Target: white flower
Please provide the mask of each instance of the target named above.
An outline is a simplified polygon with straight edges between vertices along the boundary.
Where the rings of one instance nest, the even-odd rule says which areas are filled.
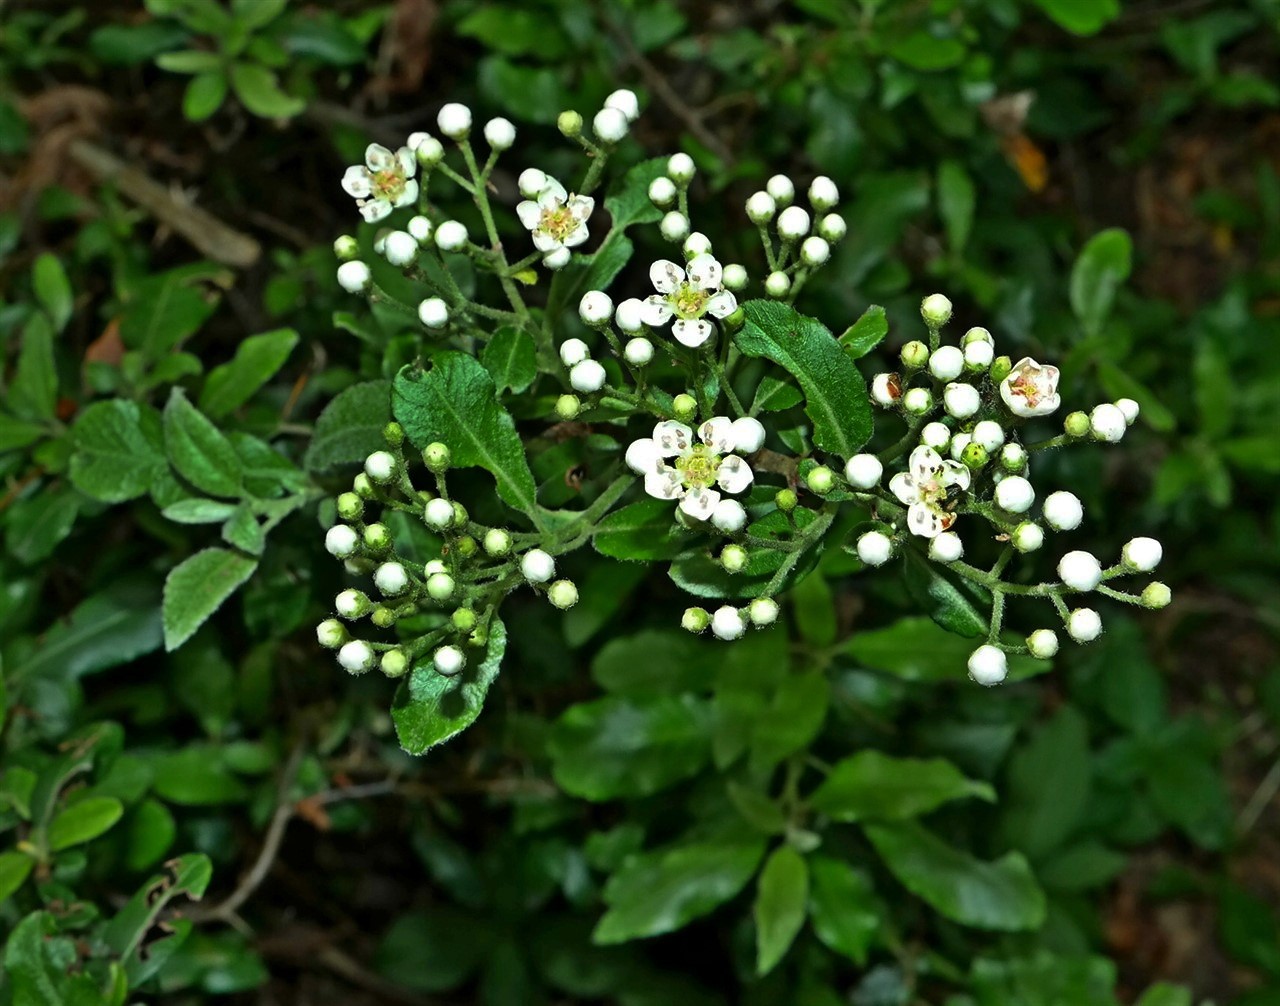
[[[934,403],[932,394],[927,388],[915,387],[907,390],[903,396],[902,403],[904,408],[909,414],[921,416],[932,410]]]
[[[714,334],[714,327],[706,315],[722,320],[737,309],[737,300],[733,294],[723,289],[721,265],[713,256],[706,254],[697,256],[688,263],[687,271],[669,260],[660,260],[651,266],[650,277],[657,293],[646,298],[642,317],[646,325],[655,328],[663,326],[674,317],[671,334],[683,345],[693,348],[703,345]]]
[[[1063,583],[1075,590],[1083,592],[1093,590],[1101,583],[1102,571],[1098,559],[1090,553],[1077,550],[1069,552],[1063,556],[1058,565],[1058,574]]]
[[[1156,539],[1148,537],[1137,537],[1130,540],[1122,549],[1122,561],[1125,566],[1135,571],[1148,572],[1154,570],[1161,560],[1163,552],[1161,543]]]
[[[388,451],[376,451],[367,456],[364,467],[365,471],[369,478],[378,483],[388,482],[394,476],[396,465],[395,458]]]
[[[538,171],[544,184],[537,194],[517,205],[516,212],[523,226],[530,231],[535,248],[544,254],[544,264],[548,264],[546,256],[575,247],[586,241],[589,235],[587,221],[594,209],[594,198],[575,194],[571,196],[558,181]],[[539,179],[531,176],[527,181],[531,185]],[[522,192],[527,192],[522,183]],[[522,173],[522,182],[526,180]]]
[[[839,200],[839,192],[835,183],[829,178],[825,176],[816,176],[811,183],[808,192],[809,201],[815,210],[822,211],[827,210],[835,206]]]
[[[337,270],[337,279],[340,286],[349,293],[361,293],[367,289],[371,281],[371,273],[369,267],[362,261],[349,261],[341,264]]]
[[[1026,466],[1027,454],[1024,448],[1018,443],[1008,443],[1001,449],[1001,465],[1010,472],[1020,471]]]
[[[954,524],[955,515],[943,507],[951,491],[963,492],[969,488],[971,477],[969,469],[956,461],[944,460],[932,447],[918,446],[909,457],[909,471],[897,473],[890,481],[889,490],[903,503],[908,505],[908,528],[914,534],[928,538],[933,538]]]
[[[602,365],[596,361],[587,358],[573,366],[570,370],[569,378],[571,386],[577,391],[586,394],[594,393],[604,386],[606,379],[606,373]]]
[[[435,231],[435,240],[437,247],[443,251],[455,251],[466,245],[468,238],[468,232],[466,226],[459,221],[453,220],[448,220],[441,223]]]
[[[939,348],[933,352],[928,361],[928,367],[933,376],[940,380],[949,381],[953,380],[962,373],[964,365],[964,353],[957,347],[948,345]]]
[[[444,105],[438,113],[437,124],[441,133],[450,138],[457,140],[463,138],[470,130],[472,123],[472,113],[468,106],[455,102],[451,102]]]
[[[570,248],[565,247],[561,247],[545,254],[542,260],[543,266],[552,271],[558,271],[568,264],[571,256]]]
[[[593,128],[596,138],[604,143],[613,144],[620,142],[628,133],[630,124],[626,115],[616,108],[604,107],[596,114],[593,120]]]
[[[949,383],[944,390],[944,404],[948,414],[960,419],[968,418],[979,410],[981,403],[980,394],[974,386],[966,383]]]
[[[1048,629],[1039,629],[1032,632],[1027,638],[1027,643],[1030,654],[1039,659],[1048,659],[1057,654],[1059,647],[1059,640],[1055,631]]]
[[[985,420],[975,424],[972,435],[972,441],[977,443],[991,454],[1004,443],[1005,437],[1004,431],[1000,424],[992,420]]]
[[[736,640],[745,633],[746,625],[741,613],[738,609],[726,605],[719,608],[713,613],[711,623],[712,632],[717,638],[728,641]]]
[[[559,351],[561,359],[566,367],[571,367],[589,358],[589,347],[581,339],[571,338],[562,343]]]
[[[392,561],[381,565],[375,570],[374,577],[375,584],[384,595],[393,596],[403,593],[408,586],[408,575],[402,563]]]
[[[692,158],[687,153],[679,152],[670,157],[667,164],[667,174],[676,182],[686,184],[692,180],[696,171],[696,167]]]
[[[879,484],[883,471],[883,465],[875,455],[863,453],[850,458],[845,467],[845,478],[853,486],[860,489],[871,489]]]
[[[963,354],[965,365],[976,370],[984,369],[990,366],[994,357],[994,345],[990,342],[974,341],[964,345]]]
[[[598,326],[603,324],[611,318],[613,311],[612,301],[608,294],[598,290],[592,290],[585,293],[579,303],[579,315],[583,322],[589,326]]]
[[[371,647],[364,641],[355,640],[347,643],[341,647],[338,653],[338,660],[341,666],[350,673],[357,674],[366,671],[372,666],[374,655]]]
[[[713,526],[727,534],[732,534],[738,532],[745,526],[747,519],[745,508],[737,500],[725,498],[719,501],[712,512],[710,520]]]
[[[452,576],[446,572],[435,572],[428,577],[426,583],[427,592],[430,597],[438,601],[446,600],[454,594],[456,587],[456,582]]]
[[[1095,610],[1087,608],[1080,608],[1071,611],[1067,620],[1067,631],[1076,642],[1085,643],[1093,641],[1101,634],[1102,628],[1101,618]]]
[[[442,530],[447,528],[453,523],[455,516],[454,508],[449,501],[441,498],[436,498],[427,502],[424,508],[424,520],[428,525],[437,530]]]
[[[672,242],[681,241],[690,233],[690,223],[689,218],[679,211],[670,211],[662,219],[659,226],[660,232],[664,239]]]
[[[638,337],[627,340],[623,352],[624,358],[631,366],[642,367],[651,362],[654,354],[654,348],[652,343],[648,338]]]
[[[768,192],[756,191],[746,202],[746,212],[749,218],[753,223],[760,224],[766,223],[772,219],[776,211],[776,204],[772,196]]]
[[[937,561],[947,563],[956,561],[963,556],[963,543],[956,533],[948,531],[943,531],[931,540],[928,551],[929,557]]]
[[[862,562],[869,566],[881,566],[892,556],[892,541],[887,535],[879,531],[868,531],[860,536],[856,544],[857,555]]]
[[[811,222],[809,213],[801,207],[795,206],[789,206],[780,213],[777,220],[777,229],[780,236],[785,240],[791,241],[800,239],[809,233]]]
[[[993,645],[984,644],[973,651],[968,661],[968,674],[974,682],[984,686],[993,686],[1003,681],[1007,675],[1007,659],[1005,653]]]
[[[1120,441],[1123,437],[1128,425],[1124,413],[1118,406],[1111,404],[1102,404],[1095,407],[1090,414],[1090,430],[1094,438],[1100,441],[1112,443]]]
[[[349,167],[342,180],[343,189],[356,199],[361,215],[370,223],[382,220],[396,208],[408,205],[418,200],[419,185],[414,177],[418,163],[409,147],[402,147],[394,152],[379,144],[370,144],[366,150],[366,164]]]
[[[650,201],[656,206],[662,209],[670,207],[676,200],[678,192],[674,182],[666,176],[659,176],[650,183],[648,194]]]
[[[339,615],[345,618],[352,619],[358,618],[365,614],[369,607],[369,600],[362,592],[352,589],[348,589],[339,593],[335,598],[334,606]]]
[[[624,115],[628,122],[634,122],[639,114],[638,99],[634,91],[627,89],[618,89],[613,92],[605,99],[604,107],[616,109]]]
[[[518,189],[525,198],[533,200],[538,198],[553,180],[545,173],[537,168],[527,168],[522,171],[518,177],[517,182]]]
[[[339,524],[330,528],[326,534],[325,543],[326,550],[336,558],[345,559],[354,553],[358,544],[358,538],[354,530],[346,525]]]
[[[444,156],[444,148],[438,139],[426,132],[415,132],[408,137],[407,145],[414,154],[419,164],[429,167],[433,167],[441,162]]]
[[[1024,513],[1031,507],[1035,498],[1034,488],[1028,480],[1020,476],[1010,476],[997,483],[995,490],[995,500],[998,506],[1011,513]]]
[[[507,118],[497,117],[488,121],[484,128],[484,136],[491,149],[499,152],[507,150],[514,144],[516,136],[516,128]]]
[[[1073,530],[1079,526],[1083,518],[1083,506],[1078,497],[1068,491],[1055,491],[1046,498],[1043,505],[1044,520],[1056,530]]]
[[[448,307],[444,300],[438,297],[429,297],[420,302],[418,312],[420,320],[425,327],[436,329],[444,327],[448,323],[449,317]]]
[[[953,459],[957,461],[961,461],[965,449],[972,441],[972,437],[970,433],[958,432],[953,435],[949,445],[949,451]]]
[[[1040,365],[1030,357],[1024,357],[1015,364],[1000,385],[1000,394],[1007,407],[1016,415],[1023,417],[1043,416],[1053,412],[1060,406],[1060,397],[1057,391],[1059,372],[1057,367]]]
[[[532,583],[544,583],[552,579],[555,574],[555,562],[553,557],[543,550],[535,548],[525,553],[521,560],[521,571],[523,576]]]
[[[784,175],[776,174],[769,179],[766,184],[766,191],[779,205],[786,206],[792,202],[795,193],[794,184],[790,178]]]
[[[404,231],[394,231],[386,236],[383,247],[383,252],[388,262],[393,266],[402,267],[407,265],[414,261],[418,252],[418,245],[412,235]]]
[[[731,434],[734,450],[744,454],[753,454],[763,446],[766,436],[765,428],[758,420],[752,417],[742,417],[732,422]]]
[[[462,651],[457,646],[447,645],[438,648],[433,655],[433,663],[437,671],[446,676],[453,676],[460,672],[465,665],[466,659]]]
[[[341,646],[347,639],[347,632],[344,626],[335,619],[327,619],[316,625],[316,634],[319,645],[329,649],[335,649]]]
[[[652,437],[638,440],[631,444],[626,455],[627,464],[645,479],[645,491],[658,499],[678,499],[680,509],[690,517],[699,520],[708,520],[721,500],[721,491],[735,495],[745,490],[753,481],[753,472],[744,460],[731,452],[735,443],[733,424],[727,417],[714,417],[698,427],[696,443],[691,428],[676,421],[663,421],[655,426]]]

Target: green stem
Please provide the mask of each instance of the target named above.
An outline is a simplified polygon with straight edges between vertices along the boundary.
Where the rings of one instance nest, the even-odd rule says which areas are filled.
[[[877,458],[883,463],[896,461],[911,447],[918,441],[919,432],[925,422],[924,417],[916,417],[909,420],[907,431],[897,442],[877,454]]]
[[[500,263],[495,272],[514,311],[524,323],[530,319],[528,309],[509,274],[510,266],[506,259],[487,195],[485,179],[487,175],[480,169],[469,141],[464,139],[459,143],[465,161],[475,183],[472,191],[475,203],[480,213],[490,242],[491,250]]]
[[[773,596],[780,588],[787,576],[799,560],[806,546],[812,541],[822,536],[831,525],[834,519],[834,512],[821,512],[817,517],[801,534],[800,538],[795,541],[796,548],[788,554],[779,568],[764,589],[761,596]]]

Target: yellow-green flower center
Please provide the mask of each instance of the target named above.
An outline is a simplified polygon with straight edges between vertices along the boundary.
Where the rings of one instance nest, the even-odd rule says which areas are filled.
[[[398,166],[384,170],[372,173],[372,188],[374,197],[395,202],[404,192],[406,181],[405,173]]]
[[[708,488],[715,483],[721,458],[707,446],[699,443],[692,446],[689,452],[676,460],[675,466],[686,486],[692,488]]]
[[[700,318],[706,313],[706,306],[712,294],[708,291],[699,289],[688,283],[684,283],[679,286],[670,299],[671,306],[675,314],[681,319],[690,320]]]
[[[574,230],[577,224],[574,214],[566,204],[556,207],[547,208],[542,211],[538,229],[562,243]]]

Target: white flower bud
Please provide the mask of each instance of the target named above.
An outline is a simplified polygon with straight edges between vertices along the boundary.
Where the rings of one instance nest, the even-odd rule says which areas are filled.
[[[972,369],[981,370],[990,366],[994,357],[994,345],[989,342],[976,341],[966,344],[963,348],[963,354],[965,365]]]
[[[880,566],[887,562],[892,554],[892,541],[887,535],[879,531],[870,531],[861,535],[856,544],[856,549],[859,559],[869,566]]]
[[[804,264],[811,267],[816,267],[828,262],[830,255],[830,244],[820,236],[810,236],[803,241],[801,248],[801,259]]]
[[[579,315],[583,322],[591,327],[601,325],[608,321],[612,315],[613,307],[611,298],[604,291],[593,290],[584,294],[580,301],[579,308]]]
[[[466,661],[464,653],[457,646],[447,645],[435,649],[433,656],[433,665],[438,672],[446,676],[453,676],[457,674],[465,667]]]
[[[921,431],[921,442],[937,451],[945,450],[949,444],[952,436],[952,431],[943,423],[935,421],[927,424]]]
[[[561,360],[566,367],[571,367],[590,357],[589,348],[585,342],[576,338],[571,338],[562,343],[559,351]]]
[[[359,540],[355,531],[347,525],[339,524],[332,527],[327,531],[325,539],[325,549],[336,558],[343,559],[347,558],[355,553]]]
[[[1087,643],[1096,639],[1102,633],[1102,624],[1100,616],[1095,610],[1087,608],[1079,608],[1070,612],[1067,622],[1067,632],[1076,641],[1080,643]]]
[[[932,394],[926,387],[909,388],[903,396],[902,403],[905,410],[910,414],[919,416],[927,413],[932,410],[934,403]]]
[[[390,562],[380,565],[374,572],[374,583],[385,596],[393,596],[403,593],[407,588],[409,582],[407,572],[402,564],[398,562]]]
[[[427,579],[426,586],[428,595],[434,600],[443,601],[453,596],[456,588],[456,583],[453,577],[446,572],[437,572],[430,575]]]
[[[785,297],[791,286],[791,280],[786,274],[780,271],[774,271],[767,276],[765,282],[765,290],[770,297],[779,298]]]
[[[1020,476],[1010,476],[999,483],[995,488],[995,499],[998,506],[1011,513],[1024,513],[1031,507],[1035,498],[1034,488],[1028,480]]]
[[[627,298],[618,304],[614,316],[615,323],[621,331],[629,334],[639,332],[644,328],[642,317],[643,313],[643,302],[637,298]]]
[[[746,625],[741,613],[738,609],[727,605],[719,608],[713,613],[711,623],[712,632],[717,638],[727,641],[736,640],[745,634]]]
[[[766,184],[766,190],[779,206],[787,206],[793,201],[795,193],[794,184],[790,178],[784,175],[776,174],[769,179]]]
[[[693,160],[688,154],[681,152],[673,155],[669,158],[667,166],[667,173],[675,182],[687,185],[695,175],[696,167]]]
[[[993,686],[1002,682],[1007,675],[1008,667],[1005,653],[993,645],[984,644],[973,651],[968,660],[968,674],[974,682],[984,686]]]
[[[562,246],[548,252],[543,256],[542,263],[548,269],[554,271],[564,268],[570,260],[571,256],[571,252],[568,247]]]
[[[1083,505],[1077,496],[1067,491],[1055,491],[1045,498],[1043,506],[1044,520],[1055,530],[1073,530],[1079,526],[1083,518]]]
[[[1043,545],[1044,537],[1043,529],[1037,524],[1030,522],[1024,522],[1015,529],[1011,537],[1011,542],[1018,551],[1025,553],[1036,551]]]
[[[328,649],[336,649],[347,641],[347,630],[337,619],[326,619],[316,626],[317,643]]]
[[[526,580],[532,583],[544,583],[552,579],[555,574],[556,567],[554,558],[542,549],[534,548],[525,553],[521,560],[521,571]]]
[[[461,222],[454,220],[443,221],[436,229],[435,240],[437,247],[443,251],[454,251],[464,247],[468,240],[468,230]]]
[[[984,420],[975,425],[972,435],[972,441],[979,444],[991,454],[1005,442],[1005,432],[998,422],[991,420]]]
[[[617,89],[606,98],[604,103],[605,107],[616,109],[622,113],[629,122],[633,122],[638,118],[639,112],[638,98],[634,91],[627,89]]]
[[[459,140],[465,137],[470,130],[472,123],[472,114],[470,108],[460,103],[452,102],[444,105],[438,114],[437,123],[440,133],[452,139]]]
[[[690,260],[699,255],[710,253],[712,245],[710,239],[701,232],[692,232],[685,240],[682,246],[682,250],[686,258]]]
[[[811,222],[809,212],[798,206],[789,206],[778,215],[777,222],[777,229],[779,234],[784,240],[791,241],[798,240],[809,233]]]
[[[944,390],[944,403],[947,413],[962,420],[975,414],[981,406],[981,398],[977,389],[972,385],[965,383],[949,383]]]
[[[831,209],[839,202],[839,191],[835,183],[829,178],[825,176],[816,176],[811,183],[808,192],[808,200],[815,210],[820,211]]]
[[[766,431],[763,425],[756,419],[752,417],[742,417],[732,422],[730,433],[735,451],[744,454],[753,454],[763,446],[766,436]]]
[[[1145,572],[1153,571],[1161,561],[1163,552],[1161,543],[1156,539],[1149,537],[1134,537],[1122,548],[1122,562],[1125,567],[1134,571]]]
[[[1121,398],[1114,403],[1124,416],[1127,424],[1132,425],[1136,420],[1139,414],[1140,410],[1139,404],[1134,400],[1130,398]]]
[[[1018,443],[1009,443],[1002,447],[1000,461],[1002,466],[1006,471],[1015,472],[1023,470],[1027,460],[1027,454],[1024,448]]]
[[[921,304],[921,315],[930,327],[936,328],[942,326],[950,319],[953,310],[951,301],[944,295],[935,293],[924,298]]]
[[[571,368],[569,378],[571,386],[577,391],[583,393],[593,393],[600,390],[604,386],[606,379],[606,373],[602,365],[596,361],[588,359],[580,362]]]
[[[444,148],[438,139],[427,133],[412,133],[407,144],[414,153],[419,163],[429,169],[440,163],[444,156]]]
[[[956,533],[949,531],[943,531],[929,541],[929,557],[940,562],[947,563],[956,561],[963,556],[963,543]]]
[[[638,367],[644,366],[651,362],[654,354],[654,345],[648,338],[638,337],[631,339],[625,344],[623,354],[626,361],[633,366]]]
[[[452,505],[448,500],[437,498],[427,502],[424,508],[424,521],[431,527],[437,530],[445,530],[454,523],[455,513]]]
[[[843,217],[832,212],[823,217],[818,226],[818,234],[829,242],[833,244],[843,239],[847,232],[847,225]]]
[[[630,124],[626,115],[617,109],[607,107],[600,110],[593,119],[593,129],[596,138],[604,143],[613,144],[620,142],[628,133]]]
[[[901,396],[901,392],[897,375],[888,373],[882,373],[875,375],[871,383],[871,396],[876,403],[886,408],[894,406]]]
[[[519,176],[517,182],[520,193],[527,199],[536,199],[548,186],[550,179],[544,172],[536,168],[526,168]]]
[[[690,233],[690,223],[688,217],[678,211],[671,211],[665,215],[660,223],[660,232],[665,239],[671,242],[682,241]]]
[[[401,267],[407,266],[415,260],[418,252],[418,246],[416,241],[408,232],[396,230],[386,235],[383,249],[383,253],[389,263],[394,266]]]
[[[418,215],[411,218],[407,225],[408,232],[418,243],[424,243],[431,240],[434,232],[434,227],[430,220],[424,216]]]
[[[1056,632],[1049,629],[1037,629],[1027,636],[1027,644],[1031,656],[1040,659],[1049,659],[1057,654],[1059,647],[1059,640]]]
[[[779,616],[779,606],[773,598],[761,597],[752,600],[748,608],[748,616],[752,624],[758,627],[763,627],[774,624]]]
[[[725,288],[734,291],[739,291],[745,288],[749,281],[747,270],[741,264],[731,263],[723,266],[722,281]]]
[[[395,474],[396,464],[395,457],[386,451],[376,451],[368,456],[365,461],[364,469],[369,478],[378,483],[385,483],[390,481]]]
[[[1090,415],[1090,431],[1096,440],[1112,443],[1119,442],[1122,438],[1128,425],[1124,414],[1120,408],[1111,404],[1100,404],[1093,409]]]
[[[972,441],[971,433],[957,432],[952,437],[949,447],[949,451],[953,459],[958,461],[962,460],[963,451]]]
[[[429,577],[438,573],[447,572],[447,566],[442,560],[438,559],[428,560],[424,567],[424,575]]]
[[[574,606],[579,599],[579,593],[577,587],[572,581],[565,579],[560,579],[551,584],[547,593],[548,599],[553,606],[562,610],[566,610]]]
[[[873,454],[863,453],[850,458],[845,467],[845,478],[853,486],[859,489],[870,489],[876,487],[880,482],[883,472],[883,466],[880,460]]]
[[[963,370],[964,360],[962,351],[957,347],[948,345],[941,347],[933,352],[929,359],[928,364],[931,374],[940,380],[951,381],[960,375]]]
[[[764,224],[772,219],[777,209],[775,201],[771,195],[764,191],[757,191],[749,197],[746,203],[746,212],[749,219],[756,224]]]
[[[659,208],[666,209],[676,202],[678,191],[675,183],[669,178],[665,176],[659,176],[650,183],[648,194],[650,201]]]
[[[420,320],[425,327],[436,329],[443,328],[448,324],[449,318],[448,306],[442,298],[436,297],[429,297],[420,302],[418,309],[418,313]]]
[[[342,263],[337,269],[337,279],[340,286],[348,293],[360,293],[365,291],[371,283],[371,273],[368,266],[363,262],[357,260]]]
[[[374,660],[374,653],[369,644],[363,641],[354,640],[342,646],[338,653],[338,661],[341,666],[350,673],[355,674],[363,673],[371,668]]]
[[[516,126],[504,117],[495,117],[487,122],[484,128],[484,136],[491,149],[498,152],[506,151],[514,144],[516,137]]]
[[[498,557],[504,556],[510,551],[512,540],[510,533],[500,528],[494,528],[486,532],[482,544],[487,555]]]
[[[747,519],[747,514],[741,503],[733,499],[723,498],[715,506],[712,512],[710,520],[713,526],[725,534],[732,534],[738,532],[745,526]]]
[[[1090,553],[1079,550],[1069,552],[1061,558],[1057,568],[1059,576],[1063,583],[1075,590],[1083,592],[1092,590],[1098,586],[1102,577],[1102,570],[1098,559]]]
[[[352,589],[348,589],[341,592],[336,596],[334,606],[339,615],[350,620],[361,617],[369,610],[369,600],[362,592]]]

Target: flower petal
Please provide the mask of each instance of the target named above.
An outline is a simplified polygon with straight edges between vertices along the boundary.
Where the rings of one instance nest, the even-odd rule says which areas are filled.
[[[925,538],[935,538],[944,528],[943,520],[934,507],[922,502],[918,502],[911,505],[908,510],[908,528],[912,533]]]
[[[342,179],[342,187],[351,196],[357,198],[366,198],[372,193],[372,185],[368,169],[362,166],[349,166]]]
[[[640,311],[640,317],[643,324],[655,328],[664,325],[673,316],[673,309],[665,296],[658,294],[654,294],[646,298],[642,303]]]
[[[668,500],[679,498],[684,495],[685,491],[682,480],[677,470],[669,466],[665,466],[660,469],[646,474],[645,479],[645,492],[655,498]]]
[[[578,223],[564,238],[562,243],[567,247],[575,247],[583,243],[589,237],[589,230],[585,223]]]
[[[405,183],[401,194],[394,202],[395,207],[401,207],[415,203],[417,201],[419,192],[419,183],[414,179],[408,179]]]
[[[366,164],[371,171],[385,171],[393,168],[397,164],[395,155],[386,147],[376,143],[369,145],[366,149]]]
[[[714,490],[699,487],[689,490],[681,499],[678,507],[690,517],[700,521],[709,520],[720,500],[720,494]]]
[[[653,438],[661,457],[669,457],[686,454],[690,449],[693,442],[693,431],[685,424],[672,420],[668,420],[659,423],[654,427]]]
[[[752,482],[754,477],[751,467],[741,458],[735,455],[729,455],[723,458],[717,470],[717,483],[728,493],[739,493],[746,489]]]
[[[661,294],[672,294],[684,280],[686,274],[677,264],[668,260],[658,260],[651,265],[650,278],[655,290]]]
[[[971,482],[971,472],[967,466],[954,460],[944,460],[939,479],[942,486],[957,486],[962,492],[969,489]]]
[[[722,284],[722,268],[719,262],[709,253],[704,253],[696,256],[688,263],[687,270],[689,281],[697,288],[701,290],[718,290]]]
[[[541,220],[542,208],[537,202],[530,200],[524,200],[516,205],[516,213],[522,225],[527,229],[532,230],[536,228]]]
[[[702,442],[713,449],[718,454],[726,454],[734,449],[733,429],[733,421],[725,417],[714,417],[704,422],[698,429],[698,435]]]
[[[539,197],[540,202],[545,199],[549,200],[551,204],[558,207],[564,205],[568,200],[568,194],[563,185],[557,180],[547,175],[547,183]]]
[[[734,294],[728,291],[722,291],[715,295],[707,302],[706,311],[715,318],[722,319],[726,317],[737,309],[738,303]]]
[[[392,205],[385,199],[376,199],[364,202],[360,207],[360,213],[367,222],[376,223],[387,217],[392,211]]]
[[[703,318],[697,319],[679,319],[674,322],[672,328],[672,333],[676,340],[687,347],[694,348],[701,346],[714,334],[714,327],[712,323]]]
[[[569,199],[567,205],[574,218],[585,222],[590,216],[594,210],[595,202],[594,198],[586,196],[576,195]]]
[[[414,152],[407,146],[402,146],[396,152],[396,159],[401,169],[406,177],[412,177],[416,172],[417,163]]]
[[[663,466],[659,450],[655,442],[650,438],[641,438],[634,441],[629,445],[625,454],[625,462],[635,473],[645,475],[660,470]]]
[[[905,504],[913,504],[919,500],[919,492],[914,480],[911,475],[905,472],[901,472],[894,475],[889,482],[889,490],[899,501]]]
[[[562,242],[546,232],[536,230],[532,232],[532,240],[535,247],[538,251],[547,252],[552,251],[558,248],[562,247]]]

